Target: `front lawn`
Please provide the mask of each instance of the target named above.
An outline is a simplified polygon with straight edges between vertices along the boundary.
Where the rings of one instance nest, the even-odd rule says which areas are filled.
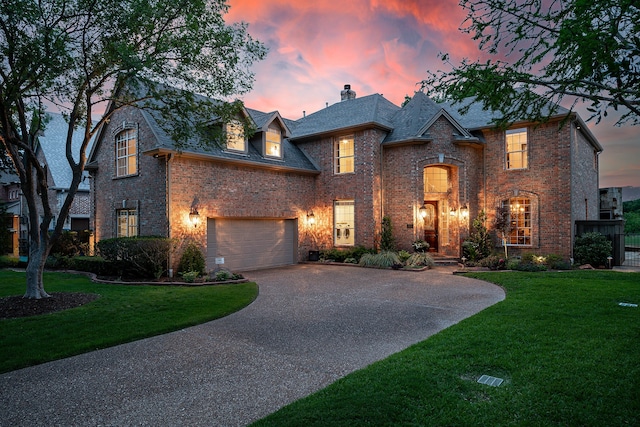
[[[615,426],[640,425],[640,308],[619,306],[619,302],[640,304],[640,274],[605,271],[574,271],[529,273],[517,272],[474,273],[469,276],[499,284],[508,292],[505,300],[404,351],[352,374],[309,397],[293,403],[255,424],[259,426],[356,426],[360,425],[391,426],[404,425],[427,426],[551,426]],[[496,388],[476,382],[482,374],[504,379],[504,383]]]
[[[31,317],[0,320],[0,373],[123,343],[176,330],[222,317],[239,310],[249,304],[257,297],[258,289],[255,283],[193,287],[113,285],[93,283],[83,275],[59,273],[45,273],[45,288],[49,293],[64,292],[92,293],[101,295],[98,299],[83,306],[59,312]],[[0,270],[0,297],[25,294],[25,273]]]

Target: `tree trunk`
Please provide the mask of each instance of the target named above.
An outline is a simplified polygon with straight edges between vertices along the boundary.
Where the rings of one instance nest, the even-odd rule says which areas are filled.
[[[31,239],[29,253],[29,258],[26,270],[26,292],[24,296],[25,298],[36,299],[47,298],[51,296],[44,290],[43,279],[43,275],[45,264],[47,257],[47,250],[44,242]]]

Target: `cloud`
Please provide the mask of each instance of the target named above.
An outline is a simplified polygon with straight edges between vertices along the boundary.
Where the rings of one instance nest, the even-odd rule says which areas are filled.
[[[321,0],[310,2],[283,0],[231,0],[227,22],[248,22],[250,35],[268,45],[269,53],[266,59],[253,67],[256,77],[253,90],[242,98],[249,107],[265,111],[279,110],[283,116],[294,119],[300,118],[305,110],[307,115],[340,100],[340,91],[344,84],[350,84],[359,96],[380,93],[399,106],[407,95],[412,95],[428,72],[446,68],[438,58],[438,52],[449,53],[452,62],[456,63],[464,58],[476,59],[479,55],[477,44],[470,36],[459,31],[467,13],[454,0],[351,0],[347,1]],[[637,165],[640,154],[640,144],[637,127],[615,128],[609,120],[598,125],[588,124],[605,149],[600,158],[601,186],[640,185],[640,172]]]

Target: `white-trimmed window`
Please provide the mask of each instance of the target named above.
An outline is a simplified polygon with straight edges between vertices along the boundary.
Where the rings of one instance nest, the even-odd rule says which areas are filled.
[[[431,166],[424,168],[424,193],[447,193],[449,185],[448,168],[439,166]]]
[[[132,237],[138,235],[138,215],[136,209],[121,209],[117,211],[117,237]]]
[[[265,156],[271,157],[282,158],[282,134],[281,129],[274,125],[270,125],[267,130],[266,134],[265,151]]]
[[[336,246],[354,246],[355,239],[354,218],[354,200],[341,200],[339,201],[334,201],[334,241]]]
[[[244,131],[243,125],[238,121],[233,121],[225,125],[226,142],[226,146],[227,150],[232,151],[244,153],[248,152],[247,151],[247,143]]]
[[[523,128],[506,130],[506,167],[508,170],[519,169],[525,169],[528,167],[527,136],[527,129]]]
[[[116,135],[115,148],[116,146],[116,176],[119,177],[137,174],[137,144],[136,129],[126,129]]]
[[[335,174],[354,173],[354,136],[352,135],[341,137],[336,139],[334,143],[334,170]]]
[[[511,229],[509,236],[507,238],[507,245],[516,246],[530,246],[532,243],[532,225],[531,202],[528,198],[517,197],[503,201],[503,207],[509,210],[509,218]]]

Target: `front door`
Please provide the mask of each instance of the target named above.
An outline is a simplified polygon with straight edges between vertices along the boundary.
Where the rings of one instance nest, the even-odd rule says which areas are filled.
[[[428,252],[438,252],[438,201],[425,201],[424,204],[426,208],[426,215],[424,219],[424,237],[425,241],[429,244]]]

